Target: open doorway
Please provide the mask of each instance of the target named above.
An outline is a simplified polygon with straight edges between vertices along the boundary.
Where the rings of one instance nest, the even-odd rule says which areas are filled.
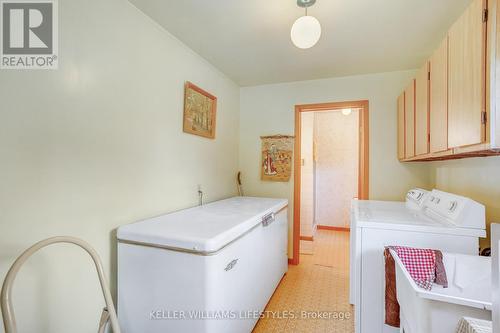
[[[369,163],[368,101],[347,102],[301,105],[296,105],[295,122],[295,153],[294,198],[293,255],[291,263],[295,265],[299,264],[301,249],[301,238],[304,246],[308,246],[313,241],[317,229],[335,230],[345,232],[349,232],[349,210],[351,198],[368,199],[369,187]]]

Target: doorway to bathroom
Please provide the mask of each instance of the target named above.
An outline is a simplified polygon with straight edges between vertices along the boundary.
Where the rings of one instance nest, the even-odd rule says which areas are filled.
[[[350,203],[353,198],[368,199],[369,187],[369,102],[365,100],[361,101],[298,105],[295,109],[295,151],[293,250],[292,264],[299,265],[301,255],[314,255],[315,240],[334,232],[348,244],[350,225]]]

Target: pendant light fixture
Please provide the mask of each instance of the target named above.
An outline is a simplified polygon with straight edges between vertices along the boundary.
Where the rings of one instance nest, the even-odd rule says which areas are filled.
[[[345,108],[347,109],[342,109],[342,113],[344,116],[348,116],[352,113],[352,109],[350,108]]]
[[[297,0],[297,5],[302,8],[305,8],[305,15],[297,19],[294,23],[291,29],[291,39],[294,45],[299,48],[303,49],[307,49],[312,47],[319,41],[321,34],[321,27],[320,23],[316,18],[312,16],[308,16],[307,9],[315,4],[316,0]]]

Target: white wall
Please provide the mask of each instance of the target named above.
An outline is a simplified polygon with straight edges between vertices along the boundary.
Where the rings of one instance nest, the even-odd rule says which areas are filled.
[[[60,36],[59,71],[0,71],[0,282],[15,258],[25,248],[37,241],[55,235],[74,235],[90,242],[101,255],[109,278],[115,280],[115,250],[114,229],[120,225],[197,204],[197,184],[201,184],[209,201],[234,195],[236,191],[235,178],[238,163],[239,87],[161,28],[125,0],[59,0]],[[99,287],[90,261],[78,251],[66,246],[56,246],[32,258],[21,272],[13,294],[20,332],[92,332],[96,330],[102,304]],[[218,96],[217,139],[211,140],[182,133],[183,85],[187,79]]]
[[[293,208],[293,183],[260,182],[260,135],[294,133],[294,105],[299,104],[368,99],[370,103],[370,198],[376,199],[401,200],[408,187],[418,186],[430,188],[435,184],[439,188],[470,196],[487,204],[488,221],[500,221],[498,158],[477,159],[423,164],[400,164],[396,158],[396,98],[413,75],[414,71],[397,72],[251,87],[241,89],[208,63],[162,29],[125,0],[59,0],[60,53],[60,69],[56,71],[0,71],[0,281],[20,251],[39,240],[53,235],[73,235],[89,241],[101,255],[109,278],[115,288],[115,228],[122,224],[197,204],[197,184],[202,184],[208,201],[235,195],[235,174],[240,164],[246,194],[288,198]],[[14,291],[14,300],[20,332],[94,332],[103,305],[97,281],[88,258],[73,248],[61,245],[48,249],[32,258],[21,272]],[[183,84],[187,79],[218,96],[217,137],[214,141],[182,133]]]
[[[435,169],[436,188],[469,197],[485,205],[486,207],[486,215],[488,238],[481,241],[481,247],[490,247],[490,223],[500,223],[500,157],[485,157],[483,158],[476,158],[437,162],[431,163]]]
[[[242,88],[240,98],[240,167],[243,174],[246,194],[288,198],[290,202],[290,207],[293,207],[293,180],[288,183],[280,183],[262,182],[259,177],[260,153],[260,141],[259,136],[273,134],[294,134],[294,106],[298,104],[333,102],[368,99],[370,103],[370,199],[402,200],[409,187],[418,186],[431,188],[434,180],[431,166],[425,163],[405,164],[399,163],[396,156],[396,98],[414,75],[414,71],[397,72],[298,82]],[[289,212],[290,236],[292,224],[292,208]],[[290,255],[292,250],[290,241]]]
[[[300,227],[300,236],[311,237],[315,234],[313,228],[315,211],[314,202],[314,156],[313,152],[314,146],[314,112],[301,113],[301,157],[302,161],[301,174],[301,205],[300,218],[301,222]]]
[[[350,226],[350,209],[352,199],[358,197],[359,143],[359,110],[353,110],[349,116],[343,115],[341,111],[315,112],[315,131],[314,135],[316,144],[316,213],[318,225],[346,228]]]

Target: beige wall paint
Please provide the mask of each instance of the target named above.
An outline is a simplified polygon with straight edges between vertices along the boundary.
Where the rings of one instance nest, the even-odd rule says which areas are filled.
[[[299,104],[368,99],[370,103],[370,195],[372,199],[401,200],[409,187],[435,187],[469,196],[487,205],[488,221],[500,221],[499,190],[500,158],[475,159],[427,164],[400,164],[396,158],[396,98],[415,72],[407,71],[250,87],[242,89],[124,0],[60,0],[60,69],[56,71],[0,71],[0,280],[21,251],[38,240],[55,235],[73,235],[89,241],[101,254],[108,276],[115,288],[115,250],[114,231],[119,225],[197,204],[197,185],[201,184],[209,201],[235,195],[234,176],[239,164],[243,174],[245,194],[288,198],[293,208],[293,183],[271,183],[259,181],[260,135],[294,132],[294,105]],[[79,251],[59,244],[38,254],[23,268],[15,285],[14,298],[20,332],[91,332],[95,330],[103,302],[90,260]],[[217,139],[213,141],[182,133],[182,107],[184,80],[191,80],[218,97]],[[290,227],[293,222],[290,208]]]
[[[120,225],[197,204],[197,185],[201,184],[208,201],[236,195],[235,175],[238,163],[239,87],[204,60],[173,37],[125,0],[59,0],[60,69],[56,71],[0,71],[0,281],[21,251],[40,239],[57,235],[73,235],[89,241],[102,256],[107,276],[115,282],[115,250],[114,229]],[[59,332],[86,333],[95,331],[103,304],[97,280],[90,260],[79,251],[63,244],[43,251],[30,260],[21,272],[13,294],[20,332]],[[217,138],[212,140],[182,133],[183,87],[185,80],[192,81],[218,97]]]
[[[359,110],[352,110],[351,115],[344,116],[340,110],[329,112],[315,112],[315,127],[314,140],[316,144],[316,215],[318,225],[341,227],[350,227],[350,212],[351,200],[358,196],[359,144]]]
[[[396,103],[397,97],[414,75],[415,71],[395,72],[289,83],[259,86],[242,88],[240,96],[240,143],[239,158],[246,194],[253,195],[288,198],[290,203],[289,216],[289,234],[291,239],[293,203],[293,180],[287,183],[262,182],[259,177],[260,155],[260,136],[274,134],[294,134],[294,107],[298,104],[333,102],[368,99],[370,103],[370,195],[371,199],[402,200],[408,188],[418,186],[431,189],[433,182],[433,168],[426,163],[402,164],[397,160],[396,153]],[[289,254],[292,254],[292,243],[289,242]]]
[[[432,163],[435,168],[435,188],[469,197],[485,205],[486,209],[487,230],[489,237],[491,223],[500,223],[500,157],[487,157],[485,158],[476,158],[450,161],[436,162]],[[481,247],[490,247],[489,238],[481,241]]]
[[[302,161],[301,174],[301,215],[300,236],[310,237],[314,235],[313,221],[314,217],[314,162],[313,158],[314,136],[314,113],[311,112],[301,114],[301,157]]]

